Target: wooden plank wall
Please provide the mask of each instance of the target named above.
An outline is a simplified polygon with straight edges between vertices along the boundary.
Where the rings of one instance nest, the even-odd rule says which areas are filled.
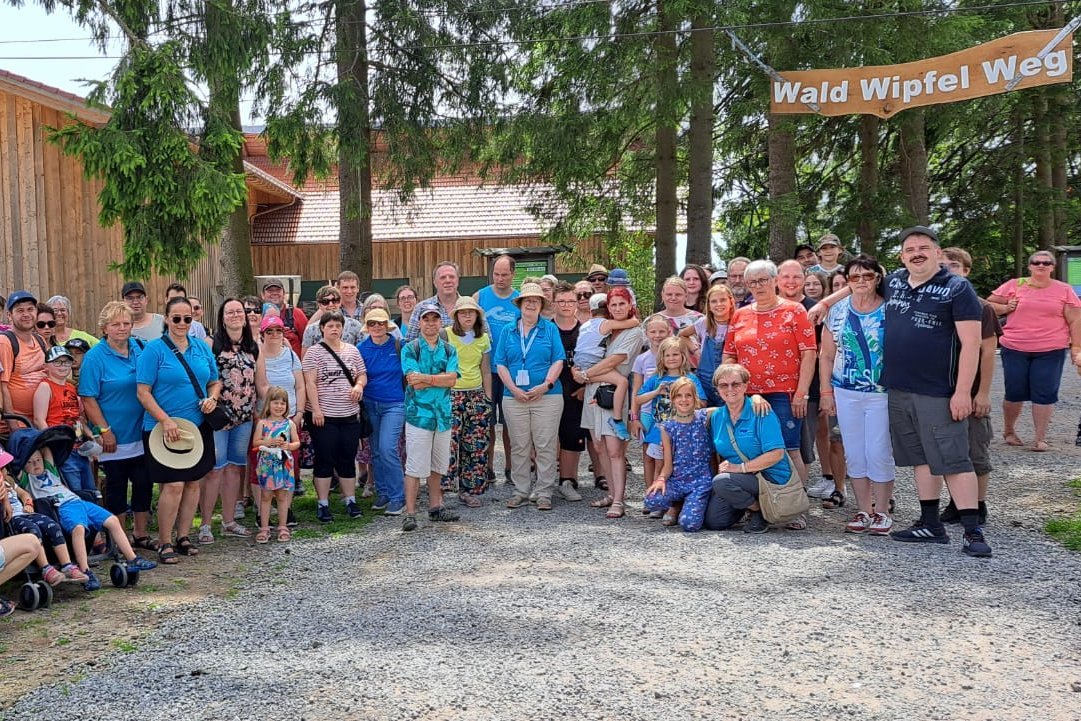
[[[124,280],[108,266],[122,257],[122,232],[119,226],[103,229],[98,222],[98,198],[102,181],[84,179],[80,161],[62,154],[58,147],[46,141],[46,126],[59,127],[68,121],[65,114],[15,94],[0,92],[0,266],[0,292],[5,296],[18,289],[30,290],[43,301],[55,293],[67,296],[72,301],[75,326],[96,334],[98,313],[105,302],[118,298]],[[185,282],[190,292],[213,305],[218,274],[218,249],[214,247]],[[152,309],[161,311],[165,288],[172,280],[155,276],[146,283]]]

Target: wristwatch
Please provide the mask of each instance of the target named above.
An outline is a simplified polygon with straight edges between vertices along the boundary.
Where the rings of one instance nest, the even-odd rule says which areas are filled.
[[[551,382],[546,382],[546,386],[548,390],[552,390],[554,388],[554,384]]]

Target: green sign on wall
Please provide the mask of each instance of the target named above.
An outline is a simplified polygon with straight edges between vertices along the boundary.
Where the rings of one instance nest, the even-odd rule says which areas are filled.
[[[527,277],[539,277],[548,273],[548,261],[544,259],[536,259],[532,260],[519,260],[516,264],[513,284],[515,289],[520,289],[523,279]]]

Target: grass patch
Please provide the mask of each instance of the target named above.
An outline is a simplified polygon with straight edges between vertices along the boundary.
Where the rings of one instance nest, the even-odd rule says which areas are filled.
[[[73,640],[67,637],[61,636],[55,640],[55,645],[60,646],[64,646],[70,644]]]
[[[111,645],[120,652],[127,653],[131,653],[137,650],[137,646],[133,642],[122,639],[113,639]]]
[[[1080,509],[1070,516],[1053,518],[1046,523],[1045,530],[1068,549],[1081,552],[1081,507]],[[1076,479],[1066,484],[1076,490],[1081,490],[1081,479]]]
[[[334,519],[331,523],[323,524],[316,520],[316,510],[317,502],[312,484],[307,483],[308,492],[303,497],[295,497],[292,506],[300,525],[292,532],[295,539],[314,539],[340,536],[358,533],[376,517],[383,514],[370,510],[373,500],[357,498],[357,503],[364,513],[362,517],[355,519],[349,518],[340,497],[336,492],[332,492],[330,498],[330,506]],[[272,538],[276,538],[276,532],[272,532]]]

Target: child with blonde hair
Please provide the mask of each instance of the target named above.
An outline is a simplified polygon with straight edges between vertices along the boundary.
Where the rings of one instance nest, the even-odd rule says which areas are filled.
[[[294,422],[288,417],[289,401],[287,390],[275,385],[267,391],[263,413],[253,432],[252,448],[257,449],[256,474],[261,491],[259,501],[260,528],[256,536],[256,543],[266,544],[270,537],[269,519],[272,498],[277,502],[279,522],[277,539],[280,543],[291,540],[291,532],[285,524],[294,491],[294,455],[300,448],[299,432]]]

